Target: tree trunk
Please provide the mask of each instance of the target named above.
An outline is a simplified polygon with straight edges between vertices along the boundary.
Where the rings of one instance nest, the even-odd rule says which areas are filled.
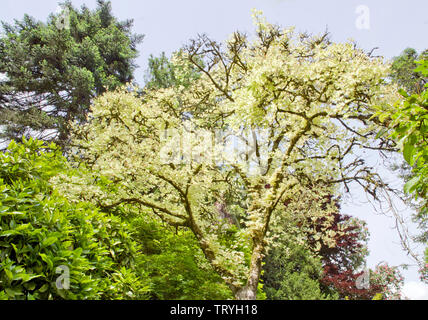
[[[257,288],[255,291],[250,288],[248,287],[250,286],[246,286],[235,292],[235,299],[238,300],[256,300]]]
[[[235,299],[240,300],[256,300],[258,285],[262,267],[262,263],[264,246],[262,245],[262,241],[256,241],[257,243],[254,248],[254,250],[251,259],[249,274],[248,278],[247,283],[244,287],[240,288],[234,292]]]

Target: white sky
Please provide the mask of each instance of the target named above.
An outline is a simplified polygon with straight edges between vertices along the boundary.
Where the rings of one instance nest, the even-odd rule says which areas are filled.
[[[250,10],[256,8],[263,11],[269,22],[279,23],[284,26],[296,26],[296,31],[307,31],[311,33],[322,33],[327,27],[334,41],[341,42],[353,38],[365,51],[379,46],[375,53],[388,58],[398,55],[407,47],[414,47],[418,52],[428,47],[427,37],[428,31],[428,0],[408,0],[404,2],[395,0],[224,0],[209,1],[197,0],[112,0],[113,13],[122,20],[130,18],[134,19],[134,31],[146,35],[143,43],[139,46],[140,56],[137,61],[140,67],[136,72],[137,83],[143,84],[147,60],[150,54],[158,55],[164,51],[168,55],[179,48],[199,33],[206,33],[214,39],[221,41],[227,38],[229,34],[238,29],[251,34],[253,30]],[[401,249],[397,233],[392,228],[394,220],[375,214],[371,205],[362,203],[364,197],[358,189],[352,189],[354,201],[342,206],[343,212],[352,214],[367,221],[371,236],[369,247],[371,253],[368,260],[370,268],[383,260],[393,265],[413,263]],[[25,13],[44,21],[49,14],[56,11],[59,3],[55,0],[32,1],[28,0],[1,0],[0,10],[0,20],[7,22],[22,18]],[[405,291],[409,298],[428,299],[428,286],[420,283],[417,271],[414,267],[403,272],[406,282]],[[355,12],[361,4],[369,9],[370,29],[358,29],[356,23],[360,13]],[[84,3],[91,8],[95,8],[96,0],[72,0],[76,7]],[[409,217],[411,211],[405,210],[403,215]],[[391,181],[395,177],[387,176]]]

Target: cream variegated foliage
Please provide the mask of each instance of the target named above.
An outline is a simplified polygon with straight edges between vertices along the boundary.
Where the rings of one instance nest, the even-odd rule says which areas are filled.
[[[281,215],[288,214],[283,201],[291,201],[300,215],[318,217],[324,213],[321,207],[295,196],[309,190],[311,194],[337,194],[339,183],[358,182],[374,195],[382,185],[375,174],[351,151],[359,146],[385,150],[392,149],[387,141],[376,139],[377,125],[371,118],[375,106],[382,106],[397,98],[396,90],[384,80],[389,66],[379,58],[373,58],[350,43],[331,43],[326,36],[296,35],[292,29],[284,29],[267,23],[256,14],[257,37],[252,42],[242,34],[235,32],[223,46],[203,36],[191,42],[173,62],[182,66],[193,64],[202,75],[189,86],[145,91],[141,97],[130,89],[107,93],[94,101],[86,125],[75,125],[76,157],[88,164],[95,176],[106,176],[116,187],[114,194],[95,186],[91,177],[74,178],[56,177],[57,185],[72,197],[83,198],[107,207],[127,202],[149,208],[153,213],[172,225],[188,227],[194,232],[207,259],[228,284],[238,298],[255,298],[263,257],[270,242],[274,243],[276,228],[268,229]],[[237,212],[240,228],[232,245],[219,240],[230,225],[220,218],[218,203],[223,203],[229,212]],[[229,143],[241,142],[240,146],[231,151],[224,147],[228,138]],[[318,234],[326,244],[333,235]]]

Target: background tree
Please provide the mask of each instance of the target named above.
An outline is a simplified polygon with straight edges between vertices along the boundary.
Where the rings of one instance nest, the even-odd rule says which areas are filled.
[[[419,60],[428,59],[428,50],[425,50],[418,55],[417,51],[412,48],[407,48],[398,56],[393,58],[393,61],[391,67],[391,76],[392,80],[400,86],[404,88],[409,94],[418,93],[422,92],[424,90],[424,86],[428,81],[427,76],[422,73],[415,70],[417,66],[415,61]]]
[[[404,283],[404,279],[397,267],[391,267],[386,263],[379,263],[374,270],[370,270],[370,286],[380,290],[380,294],[383,300],[394,300],[407,299],[402,293],[401,291]]]
[[[158,57],[150,56],[148,62],[148,68],[146,76],[146,88],[152,89],[167,88],[174,86],[183,86],[188,87],[190,83],[200,77],[200,72],[192,63],[185,63],[180,59],[184,51],[180,50],[172,54],[171,60],[166,56],[164,52]]]
[[[330,195],[318,200],[324,203],[325,208],[329,202],[336,207],[336,211],[326,212],[326,216],[320,218],[314,221],[306,221],[313,228],[308,234],[308,239],[309,245],[313,250],[316,248],[317,242],[313,235],[319,232],[335,232],[332,243],[320,242],[319,257],[320,255],[323,267],[323,275],[321,279],[322,289],[325,293],[332,292],[338,292],[340,298],[357,299],[372,299],[376,293],[380,292],[380,288],[376,287],[372,285],[370,289],[356,288],[357,280],[364,272],[360,271],[365,265],[365,261],[368,254],[367,244],[369,237],[368,231],[365,222],[347,215],[340,213],[340,209],[339,200],[335,199]],[[329,221],[326,227],[325,221]]]
[[[133,72],[137,66],[133,63],[137,55],[137,46],[144,37],[131,33],[132,20],[120,22],[112,15],[110,1],[98,0],[98,7],[93,12],[84,6],[79,10],[75,9],[69,0],[63,4],[63,14],[53,14],[49,16],[47,23],[38,22],[26,14],[22,21],[15,21],[14,25],[3,23],[3,35],[0,40],[0,72],[3,76],[0,81],[0,124],[2,128],[0,138],[20,140],[22,135],[36,135],[42,139],[56,142],[62,146],[66,145],[69,134],[69,125],[71,121],[84,121],[92,99],[109,88],[113,89],[133,80]],[[69,19],[61,20],[66,14]]]
[[[174,70],[174,66],[169,60],[166,56],[164,52],[158,57],[155,57],[151,54],[148,61],[148,68],[146,78],[146,86],[149,88],[167,88],[176,85],[176,79]]]
[[[425,250],[425,264],[421,267],[419,271],[420,271],[420,278],[422,282],[428,283],[428,246]]]
[[[267,299],[276,300],[321,300],[337,298],[337,295],[327,295],[323,293],[320,286],[320,282],[323,272],[321,260],[315,256],[306,248],[291,242],[283,247],[276,247],[267,255],[263,269],[263,289],[266,294]]]

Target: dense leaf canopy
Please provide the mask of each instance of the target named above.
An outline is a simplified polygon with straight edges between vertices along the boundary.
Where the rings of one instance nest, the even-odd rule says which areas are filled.
[[[15,21],[15,25],[3,23],[3,34],[0,39],[0,75],[2,75],[0,82],[0,125],[4,126],[1,134],[1,138],[20,140],[22,135],[36,135],[44,140],[55,141],[65,147],[69,134],[69,121],[84,121],[91,101],[95,96],[133,80],[134,60],[137,55],[137,46],[143,36],[132,34],[132,20],[120,22],[112,15],[110,2],[99,0],[95,11],[91,11],[85,6],[80,10],[75,9],[69,1],[63,4],[63,14],[67,16],[67,24],[60,24],[58,20],[63,18],[62,14],[50,15],[47,23],[39,22],[26,15],[22,21]]]

